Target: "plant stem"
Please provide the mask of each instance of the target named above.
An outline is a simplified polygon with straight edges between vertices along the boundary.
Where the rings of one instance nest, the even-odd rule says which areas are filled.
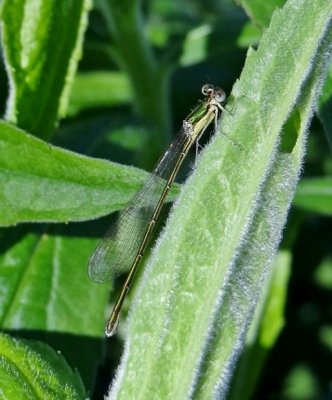
[[[149,149],[148,155],[144,157],[144,161],[140,159],[141,166],[149,168],[154,164],[156,155],[160,154],[169,141],[169,110],[168,106],[169,82],[169,69],[160,67],[157,62],[151,49],[144,33],[143,17],[141,13],[139,1],[132,1],[125,0],[120,2],[115,0],[100,0],[98,4],[102,11],[105,17],[109,31],[115,44],[115,48],[112,48],[112,56],[122,69],[126,71],[131,81],[134,95],[134,104],[139,115],[141,115],[149,127],[151,132],[150,138],[144,150],[145,154],[147,145]]]

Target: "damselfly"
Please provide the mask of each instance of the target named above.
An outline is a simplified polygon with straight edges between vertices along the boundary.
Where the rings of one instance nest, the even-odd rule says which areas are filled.
[[[142,187],[133,197],[126,208],[120,212],[116,223],[108,230],[91,257],[88,269],[89,276],[92,281],[100,283],[108,281],[129,269],[128,275],[106,326],[105,332],[107,336],[112,336],[115,332],[118,322],[120,311],[126,296],[132,284],[134,277],[152,234],[164,202],[179,169],[189,150],[194,143],[198,141],[213,120],[216,128],[219,113],[224,110],[223,106],[226,96],[222,89],[207,84],[202,87],[202,92],[205,98],[189,115],[184,121],[181,130]]]

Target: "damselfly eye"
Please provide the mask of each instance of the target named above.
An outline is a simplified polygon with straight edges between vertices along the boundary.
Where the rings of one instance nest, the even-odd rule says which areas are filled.
[[[226,95],[224,91],[222,89],[218,88],[215,91],[214,96],[215,100],[220,103],[224,101],[225,101],[226,97]]]
[[[210,84],[207,84],[203,85],[202,89],[201,89],[204,96],[206,96],[210,94],[214,91],[214,86]]]

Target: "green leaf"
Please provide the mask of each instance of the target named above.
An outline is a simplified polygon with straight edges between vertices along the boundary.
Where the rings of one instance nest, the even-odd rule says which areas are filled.
[[[245,48],[247,48],[254,45],[258,45],[259,42],[261,37],[261,32],[253,23],[249,22],[243,26],[243,28],[238,38],[237,39],[237,43],[240,47]]]
[[[31,400],[36,399],[54,400],[52,399],[67,400],[82,399],[86,398],[85,390],[81,380],[77,372],[72,370],[68,365],[61,354],[56,352],[52,349],[43,343],[16,339],[12,338],[8,335],[0,334],[0,357],[1,397],[4,399],[27,399]]]
[[[136,296],[128,328],[128,340],[124,357],[110,397],[118,399],[147,399],[156,395],[177,399],[191,398],[200,399],[225,397],[232,372],[244,342],[245,334],[252,318],[270,265],[276,251],[301,168],[306,132],[311,117],[331,38],[332,3],[321,0],[314,3],[310,0],[289,0],[283,9],[274,13],[270,27],[263,36],[257,51],[250,50],[242,76],[233,89],[233,104],[229,104],[230,113],[226,113],[222,121],[223,135],[216,135],[202,156],[196,171],[181,192],[166,229],[156,248]],[[284,131],[287,136],[291,125],[297,130],[291,132],[292,141],[279,147],[280,140],[284,141],[283,128],[289,117],[291,122]]]
[[[322,260],[315,271],[315,278],[316,284],[320,286],[329,290],[331,290],[332,288],[332,257],[328,256]]]
[[[321,178],[310,178],[304,179],[299,183],[296,194],[294,198],[294,204],[295,206],[307,211],[314,212],[325,215],[332,215],[332,177],[323,177]]]
[[[209,41],[209,37],[212,31],[212,27],[209,25],[202,25],[190,31],[186,36],[183,46],[181,57],[179,61],[180,65],[185,67],[201,62],[206,59],[208,52]]]
[[[87,15],[91,4],[91,0],[59,0],[55,2],[42,0],[3,0],[2,5],[2,41],[7,71],[10,83],[10,96],[8,101],[6,115],[8,120],[36,135],[47,139],[52,133],[59,117],[65,113],[71,82],[75,73],[78,61],[81,55],[81,51],[83,36],[87,23]]]
[[[259,379],[265,361],[269,351],[275,343],[284,325],[285,321],[284,313],[287,295],[287,290],[291,267],[292,257],[290,252],[286,250],[280,250],[275,259],[265,283],[260,301],[256,309],[255,316],[247,335],[245,347],[237,364],[228,395],[229,400],[242,399],[240,400],[251,399],[258,379]]]
[[[315,373],[310,366],[302,362],[295,365],[290,372],[285,383],[284,382],[283,395],[284,397],[290,399],[315,399],[319,398],[321,392],[317,378]]]
[[[270,22],[270,20],[275,9],[281,7],[285,4],[286,0],[271,0],[267,1],[263,0],[236,0],[236,2],[242,6],[245,10],[253,22],[258,26],[262,28],[267,28]]]
[[[69,102],[68,114],[73,115],[83,110],[94,107],[101,107],[119,105],[125,104],[131,102],[132,96],[130,85],[127,76],[119,72],[99,71],[97,72],[83,73],[77,74],[74,80]]]
[[[21,222],[57,222],[80,221],[98,217],[123,208],[133,194],[142,184],[148,175],[144,171],[101,160],[86,157],[48,144],[0,120],[0,184],[3,189],[0,193],[0,223],[3,227]]]
[[[17,242],[1,259],[1,285],[8,292],[2,294],[0,314],[3,328],[8,329],[41,329],[56,332],[84,333],[93,336],[98,336],[103,330],[103,315],[96,313],[96,309],[100,309],[106,301],[108,286],[93,285],[87,276],[86,268],[88,259],[95,247],[96,240],[63,236],[66,231],[61,232],[61,236],[51,231],[47,231],[42,234],[31,233],[18,238]],[[75,296],[71,298],[71,292],[75,292]],[[71,258],[74,253],[76,258]],[[81,317],[84,311],[84,318]],[[10,234],[6,230],[6,235]]]
[[[323,85],[322,93],[319,100],[319,104],[318,113],[319,117],[322,122],[327,138],[330,148],[331,153],[332,151],[332,118],[331,114],[332,104],[332,61],[331,59],[328,72]]]
[[[30,228],[30,233],[25,227],[2,230],[2,252],[0,260],[0,312],[1,330],[25,332],[26,336],[45,340],[55,348],[62,351],[71,365],[79,368],[87,387],[91,386],[96,368],[102,355],[102,350],[100,340],[104,332],[104,311],[108,298],[109,286],[92,284],[87,275],[87,268],[88,260],[98,240],[79,237],[82,227],[71,226],[65,229],[57,227],[52,229],[42,231]]]
[[[142,27],[143,16],[139,2],[130,0],[116,1],[118,0],[97,0],[96,5],[104,15],[108,32],[114,41],[115,59],[118,65],[126,71],[130,79],[134,102],[136,111],[151,128],[151,134],[148,146],[150,150],[148,157],[145,155],[144,165],[151,166],[151,161],[155,162],[154,154],[159,154],[165,146],[168,140],[169,132],[169,127],[168,92],[169,66],[164,63],[159,64],[150,46],[147,41],[146,32]]]

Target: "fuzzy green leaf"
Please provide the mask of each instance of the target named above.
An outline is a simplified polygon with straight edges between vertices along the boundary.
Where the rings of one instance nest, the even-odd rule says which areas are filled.
[[[78,400],[86,398],[85,390],[81,380],[77,372],[72,370],[67,364],[62,355],[56,352],[45,344],[38,342],[14,339],[7,335],[0,334],[0,377],[1,397],[4,399],[54,400],[52,399],[67,400]]]
[[[248,332],[244,350],[237,364],[228,395],[229,400],[242,400],[251,399],[255,387],[263,368],[268,353],[274,345],[284,325],[285,321],[284,313],[287,296],[287,291],[291,267],[292,256],[290,252],[285,250],[280,250],[275,259],[265,283],[260,301],[256,309],[255,316]]]
[[[0,193],[0,225],[5,226],[11,225],[21,222],[57,222],[80,221],[98,217],[120,209],[126,204],[132,195],[142,184],[148,174],[133,167],[122,166],[118,164],[82,156],[48,144],[0,120],[0,186],[3,188]]]
[[[87,23],[87,15],[91,4],[91,0],[59,0],[55,2],[42,0],[3,0],[2,5],[2,41],[7,70],[10,83],[10,95],[6,115],[8,120],[36,135],[47,139],[55,128],[59,116],[64,114],[66,109],[70,87],[81,53],[83,36]]]
[[[216,135],[202,156],[196,171],[183,190],[169,219],[169,224],[157,246],[137,295],[129,323],[128,341],[124,357],[110,397],[115,399],[166,397],[174,399],[194,398],[199,399],[224,398],[228,388],[228,383],[241,349],[270,264],[276,251],[301,168],[305,136],[323,71],[322,61],[330,49],[321,46],[331,44],[332,3],[322,0],[289,0],[283,8],[274,13],[270,26],[263,36],[257,51],[250,50],[242,76],[233,89],[234,103],[228,106],[232,112],[224,115],[222,122],[223,133],[232,139],[233,143],[222,135]]]

